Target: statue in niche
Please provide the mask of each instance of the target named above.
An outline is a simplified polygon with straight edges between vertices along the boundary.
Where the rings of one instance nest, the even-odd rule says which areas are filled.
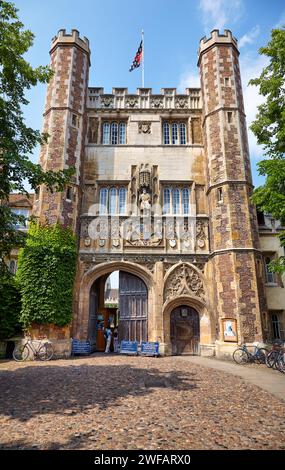
[[[140,207],[141,211],[145,212],[149,212],[151,208],[151,198],[149,193],[147,193],[146,188],[143,188],[143,192],[141,194],[139,198],[140,203]]]

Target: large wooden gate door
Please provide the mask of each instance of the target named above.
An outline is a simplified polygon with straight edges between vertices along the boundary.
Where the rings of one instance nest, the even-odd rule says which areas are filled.
[[[199,354],[199,345],[200,335],[199,320],[199,316],[198,312],[194,309],[190,307],[186,306],[181,306],[174,309],[171,313],[170,319],[171,333],[172,353],[176,355],[187,354]]]
[[[120,270],[119,275],[119,324],[118,329],[119,337],[119,341],[124,340],[132,341],[137,340],[138,342],[147,341],[147,338],[148,296],[147,288],[144,282],[136,276]]]
[[[92,349],[96,347],[97,349],[98,347],[98,338],[96,338],[97,334],[97,326],[98,302],[98,295],[96,291],[95,286],[93,285],[90,292],[90,304],[89,306],[90,310],[89,315],[88,336],[88,340],[90,341]]]

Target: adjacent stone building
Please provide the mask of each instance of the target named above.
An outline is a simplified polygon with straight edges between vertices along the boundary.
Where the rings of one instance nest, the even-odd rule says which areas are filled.
[[[41,148],[40,162],[44,169],[59,170],[73,165],[77,173],[64,193],[51,194],[42,186],[34,201],[34,213],[41,223],[58,223],[72,227],[79,240],[78,268],[74,294],[73,323],[65,335],[90,344],[93,349],[98,349],[98,325],[108,325],[108,312],[102,312],[104,300],[104,285],[111,271],[119,271],[119,312],[114,318],[119,331],[119,339],[143,341],[159,341],[162,354],[190,353],[223,356],[229,354],[238,342],[263,341],[268,331],[268,300],[272,302],[272,296],[265,287],[266,278],[255,207],[251,203],[252,183],[237,41],[228,29],[221,35],[217,29],[200,41],[198,60],[202,88],[187,88],[184,94],[178,94],[175,88],[163,88],[160,94],[153,94],[150,88],[139,88],[136,94],[130,94],[126,88],[115,88],[107,95],[101,87],[89,87],[90,48],[88,40],[73,29],[71,35],[61,29],[52,42],[51,63],[54,74],[48,86],[44,118],[44,131],[50,134],[49,142]],[[284,294],[282,289],[281,300],[274,310],[279,312],[284,323]]]

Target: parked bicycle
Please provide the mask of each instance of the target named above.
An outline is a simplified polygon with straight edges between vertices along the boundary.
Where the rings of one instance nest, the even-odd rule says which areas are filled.
[[[285,373],[285,351],[284,342],[281,340],[275,340],[272,344],[272,349],[268,354],[266,358],[266,363],[267,367],[279,370],[281,372]]]
[[[233,357],[234,361],[238,364],[244,364],[252,362],[255,362],[260,364],[264,364],[266,363],[266,359],[268,352],[268,350],[264,348],[260,348],[256,346],[254,346],[254,348],[253,352],[250,352],[245,344],[242,344],[240,347],[233,352]]]
[[[27,341],[23,344],[19,344],[15,346],[13,353],[13,357],[15,361],[25,361],[28,357],[31,352],[34,358],[43,361],[51,360],[54,354],[53,346],[52,346],[51,342],[47,340],[43,344],[42,340],[46,340],[46,336],[41,338],[37,346],[30,336],[28,336]]]

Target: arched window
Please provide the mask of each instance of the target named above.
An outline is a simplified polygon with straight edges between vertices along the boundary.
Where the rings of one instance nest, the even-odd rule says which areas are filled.
[[[124,188],[120,188],[119,191],[119,214],[125,214],[126,210],[126,189]]]
[[[163,192],[163,213],[166,214],[170,214],[170,210],[171,196],[171,192],[169,188],[165,188]]]
[[[163,143],[167,145],[170,144],[170,139],[169,124],[165,122],[163,125]]]
[[[172,126],[172,143],[173,145],[177,145],[179,143],[178,138],[178,127],[177,123],[173,123]]]
[[[184,123],[180,123],[180,143],[181,145],[185,145],[186,143],[186,125]]]
[[[100,214],[106,214],[107,212],[107,205],[108,193],[108,189],[106,188],[102,188],[100,191],[100,195],[99,210]]]
[[[117,210],[117,192],[116,188],[111,188],[109,192],[109,214],[116,214]]]
[[[173,214],[179,214],[180,212],[180,193],[179,189],[175,188],[173,191]]]
[[[182,206],[183,214],[189,214],[189,190],[186,188],[185,187],[182,191]]]
[[[111,125],[111,144],[114,145],[118,144],[118,124],[115,122],[114,121]]]
[[[103,125],[103,144],[107,145],[110,144],[110,124],[106,122]]]
[[[119,144],[125,144],[126,142],[126,124],[124,123],[120,123],[119,126]]]

